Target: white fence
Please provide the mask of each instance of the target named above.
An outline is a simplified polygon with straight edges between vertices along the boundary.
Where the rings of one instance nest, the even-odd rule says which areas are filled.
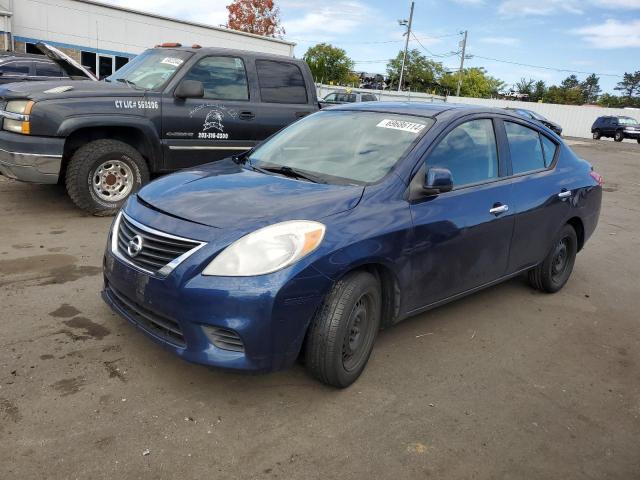
[[[609,115],[617,115],[628,116],[636,118],[640,117],[640,111],[636,109],[626,109],[585,106],[580,106],[501,100],[485,99],[449,96],[446,101],[452,103],[478,105],[500,108],[504,107],[523,108],[537,112],[563,127],[563,135],[572,137],[591,138],[591,127],[598,116]]]
[[[321,99],[328,94],[334,92],[343,92],[348,90],[354,92],[360,92],[374,94],[382,101],[398,101],[421,102],[444,102],[446,98],[442,96],[415,92],[401,92],[385,90],[374,90],[368,89],[352,88],[341,86],[336,86],[321,84],[317,84],[317,91],[318,99]]]

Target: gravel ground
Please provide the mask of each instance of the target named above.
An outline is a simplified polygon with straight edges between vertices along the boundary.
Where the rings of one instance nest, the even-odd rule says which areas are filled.
[[[534,292],[519,278],[406,321],[380,334],[367,370],[354,386],[341,392],[321,385],[308,377],[301,366],[265,376],[227,374],[180,361],[110,312],[100,299],[102,253],[110,219],[87,217],[73,207],[60,187],[26,185],[0,177],[0,479],[75,478],[241,478],[358,479],[362,478],[513,479],[640,479],[640,144],[575,140],[572,148],[594,164],[607,181],[599,229],[578,257],[571,281],[558,295]]]

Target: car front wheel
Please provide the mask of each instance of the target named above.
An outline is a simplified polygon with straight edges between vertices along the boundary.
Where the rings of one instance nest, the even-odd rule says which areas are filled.
[[[370,356],[380,325],[381,307],[381,295],[379,282],[375,276],[368,272],[360,271],[348,275],[336,283],[311,325],[306,342],[305,364],[307,368],[319,381],[336,387],[344,388],[352,384],[362,373]]]
[[[622,131],[616,131],[614,138],[615,141],[618,142],[622,142],[624,138],[624,135]]]
[[[70,197],[77,206],[89,213],[99,216],[105,216],[115,214],[130,194],[136,191],[149,180],[149,172],[146,162],[139,152],[131,146],[121,141],[108,139],[100,139],[89,143],[79,148],[73,155],[67,168],[65,179],[67,191]]]
[[[577,236],[574,228],[570,225],[565,225],[557,237],[553,246],[542,263],[532,269],[528,273],[529,283],[536,289],[549,293],[554,293],[560,290],[567,282],[572,272],[577,252]]]
[[[595,140],[599,140],[601,138],[601,134],[600,130],[596,129],[593,133],[593,139]]]

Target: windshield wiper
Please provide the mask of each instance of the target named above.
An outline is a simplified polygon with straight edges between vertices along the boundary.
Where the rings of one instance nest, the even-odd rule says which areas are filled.
[[[250,165],[257,170],[276,173],[288,177],[292,178],[303,179],[315,183],[327,183],[327,182],[316,176],[306,173],[301,172],[300,170],[287,166],[280,166],[258,167],[254,165]]]
[[[116,81],[122,83],[124,83],[131,87],[138,87],[135,82],[129,80],[124,78],[117,78]]]

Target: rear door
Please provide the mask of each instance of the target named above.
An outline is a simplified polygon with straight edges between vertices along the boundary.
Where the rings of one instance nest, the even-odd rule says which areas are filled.
[[[255,59],[255,65],[260,103],[253,105],[250,113],[254,115],[251,119],[253,140],[259,142],[293,122],[317,110],[317,105],[312,105],[313,99],[308,93],[315,87],[307,84],[302,71],[297,63],[284,60],[259,59]]]
[[[201,82],[204,88],[204,98],[181,99],[169,94],[163,97],[162,137],[165,148],[166,167],[170,170],[178,169],[222,159],[249,149],[255,144],[255,127],[253,123],[256,107],[255,93],[250,90],[245,60],[237,56],[213,55],[201,58],[191,67],[182,80],[193,80]]]

